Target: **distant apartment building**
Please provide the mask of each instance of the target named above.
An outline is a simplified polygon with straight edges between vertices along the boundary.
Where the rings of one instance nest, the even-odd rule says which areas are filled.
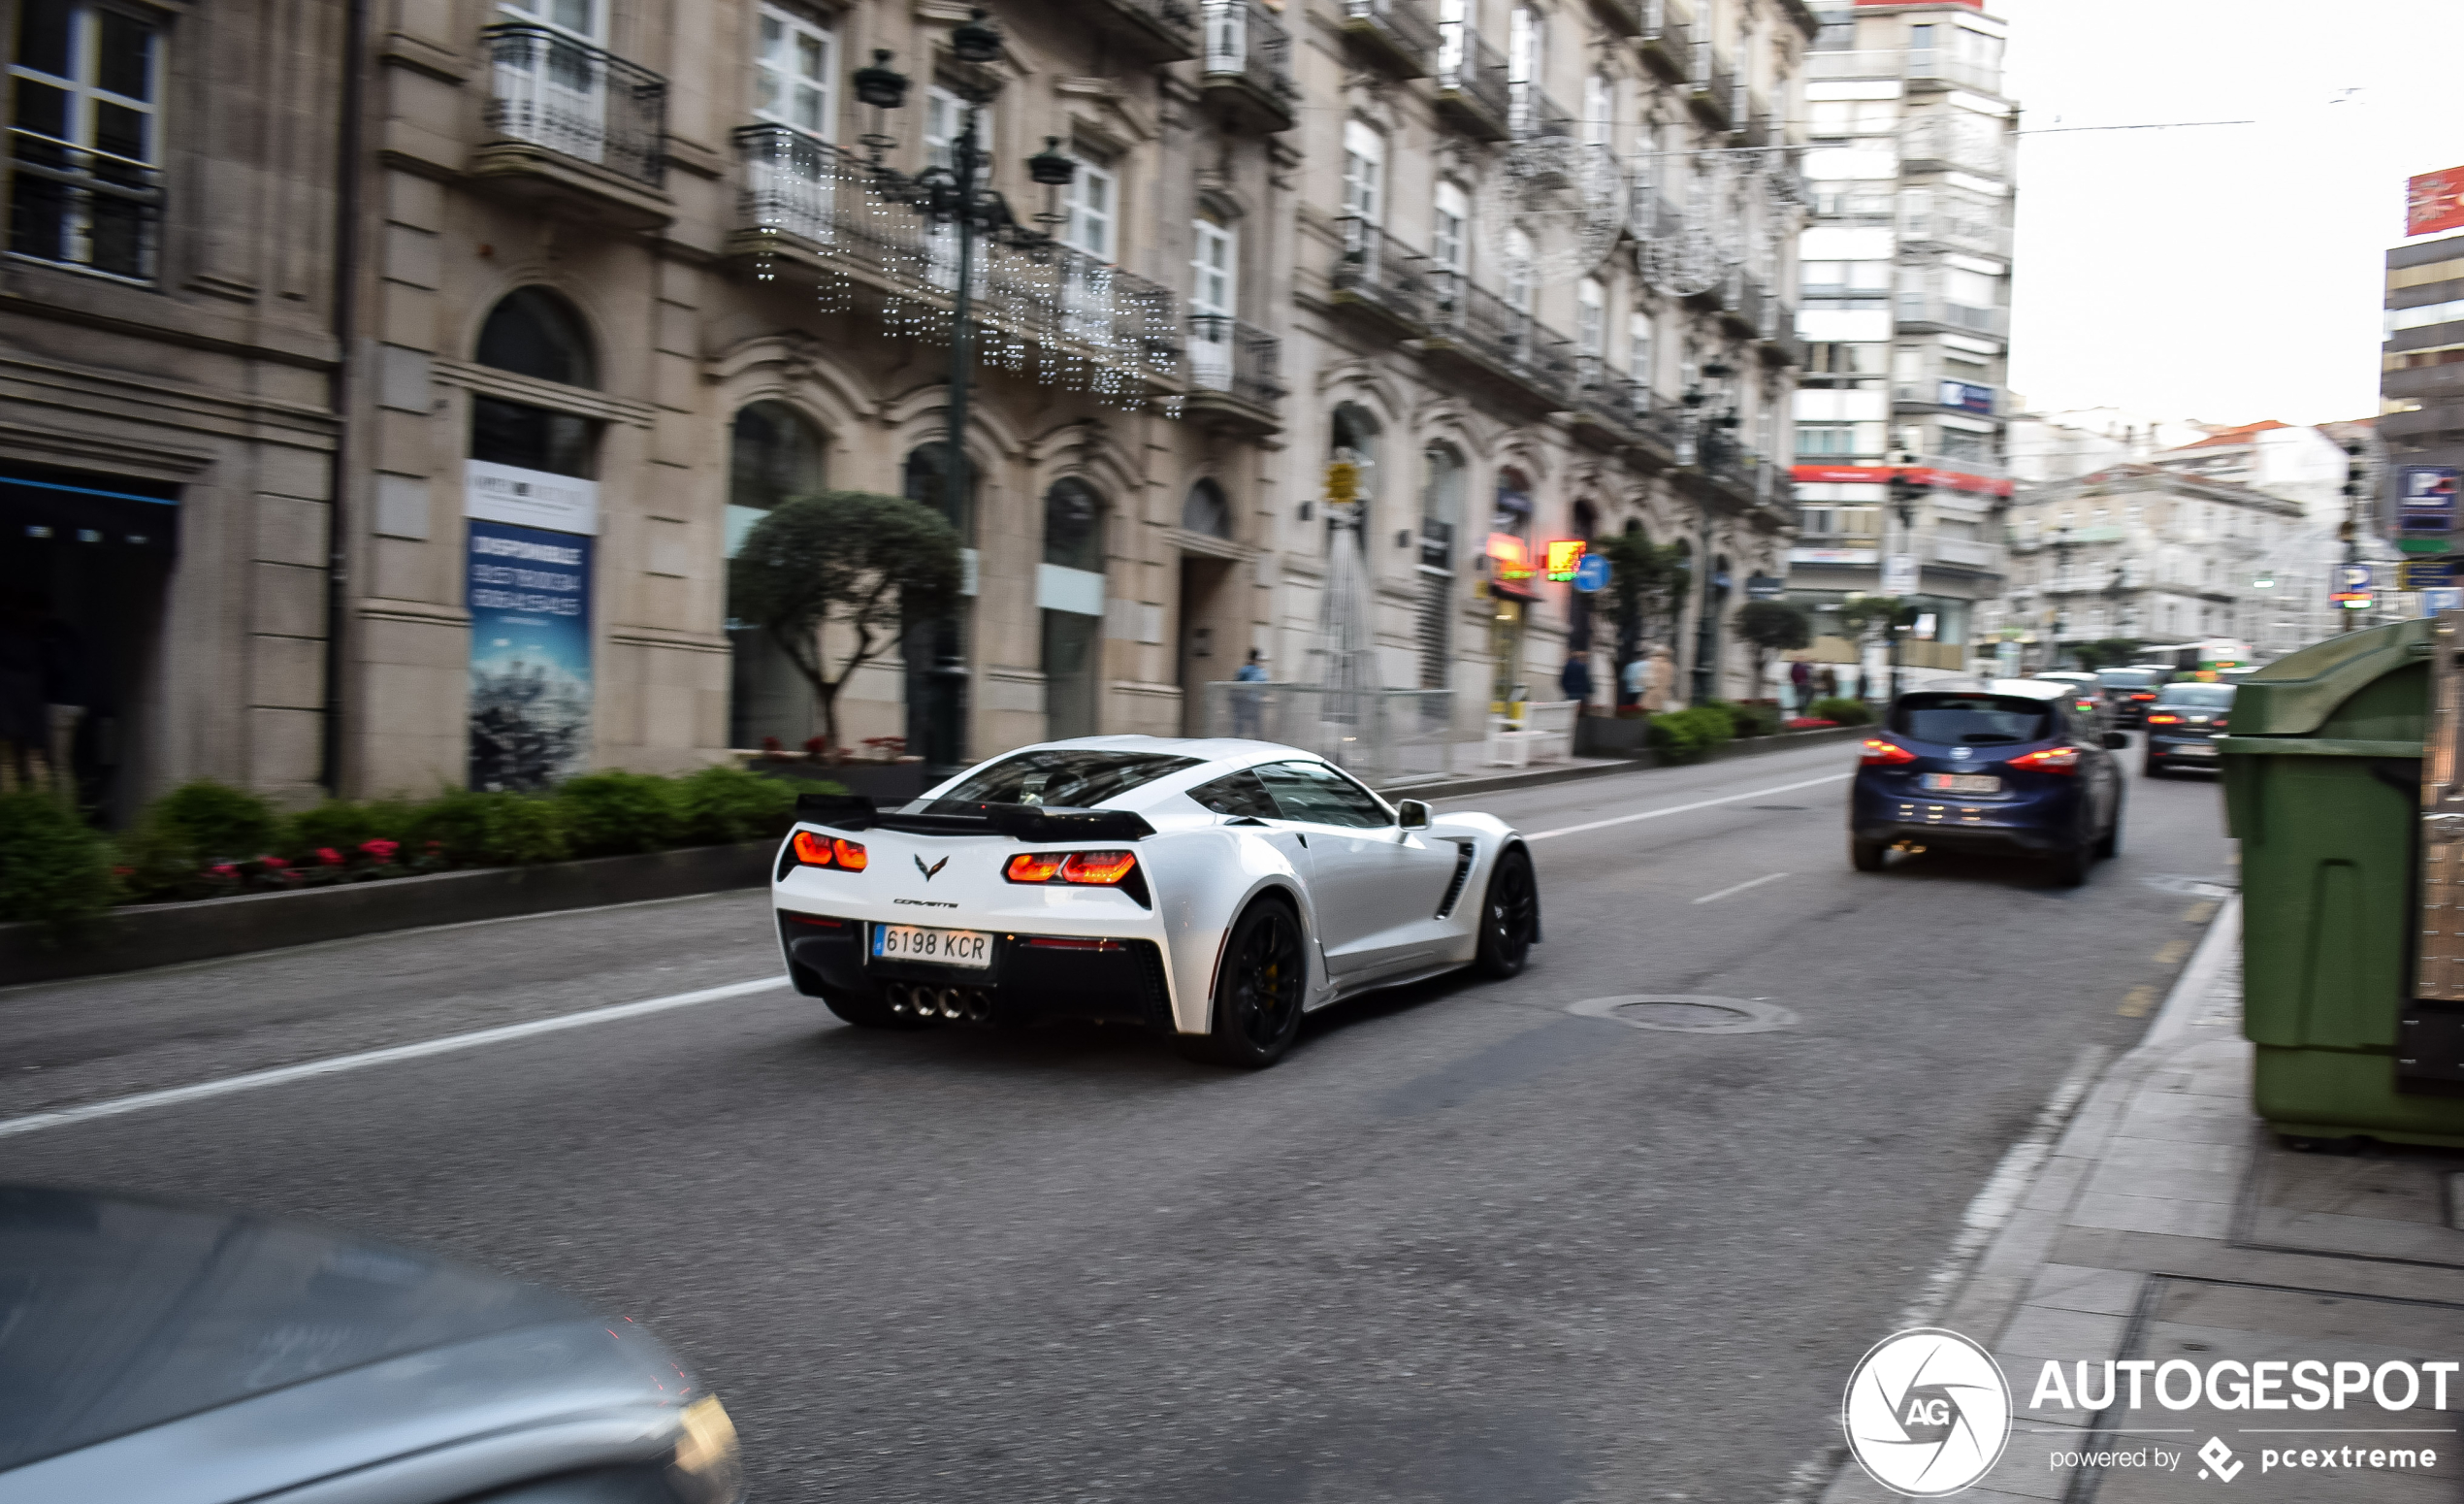
[[[2281,611],[2265,568],[2306,525],[2301,503],[2245,485],[2152,464],[2124,461],[2078,477],[2024,488],[2009,509],[2009,588],[1995,608],[1994,628],[2011,627],[2026,668],[2054,667],[2079,644],[2117,639],[2173,643],[2221,638],[2244,641],[2261,639]]]
[[[2411,467],[2464,467],[2464,234],[2389,248],[2385,256],[2385,335],[2383,349],[2382,414],[2374,425],[2384,466],[2391,476]],[[2385,493],[2385,486],[2372,490],[2373,499]]]
[[[1964,669],[1978,607],[2000,592],[1999,512],[2010,492],[2003,444],[2016,107],[2001,93],[2000,63],[2006,26],[1970,0],[1859,4],[1830,11],[1805,66],[1813,216],[1800,242],[1799,333],[1807,353],[1794,410],[1800,535],[1791,553],[1791,597],[1823,619],[1855,594],[1912,595],[1932,622],[1931,640],[1907,643],[1903,657],[1922,668]],[[1895,507],[1887,483],[1897,473],[1924,486],[1920,501]],[[1820,628],[1828,657],[1850,651],[1836,631]]]

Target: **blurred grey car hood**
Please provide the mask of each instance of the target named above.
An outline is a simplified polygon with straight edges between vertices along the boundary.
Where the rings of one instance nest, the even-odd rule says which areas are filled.
[[[48,1188],[0,1187],[0,1504],[109,1499],[117,1504],[212,1504],[271,1497],[303,1504],[433,1500],[563,1469],[653,1457],[673,1442],[683,1408],[703,1393],[645,1328],[600,1319],[565,1296],[414,1252],[295,1223],[146,1198]]]

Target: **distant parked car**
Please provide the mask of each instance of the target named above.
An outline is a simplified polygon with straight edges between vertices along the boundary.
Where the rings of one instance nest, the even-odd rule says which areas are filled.
[[[543,1290],[384,1243],[259,1215],[135,1195],[30,1186],[0,1188],[0,1504],[735,1504],[742,1492],[735,1432],[725,1410],[646,1329]]]
[[[2215,771],[2219,762],[2214,737],[2225,732],[2237,686],[2229,683],[2176,683],[2165,686],[2147,712],[2142,773],[2154,778],[2184,767]]]

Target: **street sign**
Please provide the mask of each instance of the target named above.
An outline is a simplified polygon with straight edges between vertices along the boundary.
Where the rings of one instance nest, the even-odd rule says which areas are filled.
[[[2398,563],[2396,590],[2408,592],[2448,587],[2456,582],[2458,561],[2450,557],[2419,557],[2404,559]]]
[[[1902,597],[1917,594],[1919,587],[1919,561],[1914,554],[1894,554],[1886,557],[1880,576],[1879,593],[1888,596]]]
[[[2372,603],[2372,567],[2366,564],[2337,565],[2330,575],[2332,580],[2331,601],[2338,606],[2350,609],[2366,609]]]
[[[1611,579],[1611,568],[1607,559],[1604,556],[1586,553],[1573,570],[1572,582],[1575,590],[1586,593],[1594,593],[1605,587]]]
[[[2455,531],[2459,474],[2455,467],[2409,466],[2397,470],[2397,520],[2399,531],[2414,534],[2444,534]]]
[[[1786,581],[1778,576],[1752,574],[1746,579],[1746,595],[1749,600],[1777,600],[1785,593]]]
[[[1567,583],[1573,579],[1575,570],[1587,551],[1586,541],[1579,539],[1551,539],[1544,543],[1544,561],[1546,577],[1552,582]]]
[[[2420,592],[2422,616],[2434,618],[2446,610],[2464,609],[2464,589],[2449,587],[2424,589]]]

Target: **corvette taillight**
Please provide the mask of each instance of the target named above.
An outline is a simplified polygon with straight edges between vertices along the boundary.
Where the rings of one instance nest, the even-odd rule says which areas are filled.
[[[1005,867],[1005,878],[1012,883],[1038,884],[1056,882],[1080,885],[1119,886],[1128,879],[1138,866],[1134,853],[1127,850],[1098,850],[1063,853],[1023,853],[1012,858]]]
[[[1864,739],[1862,745],[1860,760],[1862,766],[1896,766],[1916,762],[1916,754],[1897,744],[1881,738],[1870,737]]]
[[[2059,746],[2041,750],[2010,759],[2007,765],[2012,768],[2061,774],[2075,774],[2082,755],[2077,747]]]
[[[2148,725],[2168,725],[2181,723],[2181,717],[2175,714],[2151,712],[2147,717]]]
[[[838,837],[832,837],[811,831],[797,830],[791,840],[796,864],[803,866],[832,867],[853,871],[864,870],[869,859],[863,844]]]

